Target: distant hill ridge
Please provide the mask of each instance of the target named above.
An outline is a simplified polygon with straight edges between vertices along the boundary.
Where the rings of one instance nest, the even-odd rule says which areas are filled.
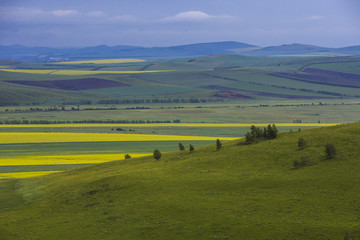
[[[19,45],[5,46],[0,46],[0,59],[5,60],[30,61],[52,61],[75,60],[94,59],[117,58],[132,58],[155,59],[166,59],[184,57],[191,57],[207,55],[222,54],[236,54],[248,56],[259,56],[263,57],[280,56],[337,56],[360,55],[360,45],[341,48],[330,48],[301,44],[286,44],[278,46],[261,47],[245,43],[232,41],[201,43],[164,47],[146,47],[122,45],[114,46],[101,45],[93,47],[71,48],[28,47]]]

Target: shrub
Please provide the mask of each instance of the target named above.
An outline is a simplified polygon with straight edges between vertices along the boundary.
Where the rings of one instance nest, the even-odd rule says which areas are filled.
[[[160,160],[161,156],[161,152],[157,149],[155,149],[153,153],[153,156],[155,160]]]
[[[327,145],[326,143],[325,149],[326,155],[328,159],[334,158],[336,153],[336,149],[334,145],[330,143],[328,143]]]
[[[296,168],[296,169],[301,167],[310,166],[311,164],[310,160],[307,156],[303,156],[299,159],[301,160],[294,160],[293,163],[294,168]]]
[[[132,157],[128,154],[125,154],[125,159],[130,159]]]
[[[300,149],[304,149],[306,146],[307,145],[305,140],[303,138],[299,138],[298,142],[298,146]]]
[[[180,151],[184,151],[185,149],[184,145],[181,143],[179,143],[178,146]]]
[[[195,151],[194,150],[193,144],[192,146],[190,143],[189,150],[191,152]]]
[[[350,231],[347,231],[345,236],[344,239],[345,240],[353,240],[354,239],[351,234]]]
[[[296,169],[300,167],[301,165],[299,160],[294,160],[293,163],[294,168],[296,168]]]
[[[222,148],[222,144],[218,138],[216,141],[216,149],[219,150]]]

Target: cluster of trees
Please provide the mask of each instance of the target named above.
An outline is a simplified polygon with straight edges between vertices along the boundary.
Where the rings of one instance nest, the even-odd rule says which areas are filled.
[[[182,143],[178,143],[178,146],[180,151],[184,151],[185,149],[184,145]],[[194,147],[191,143],[189,146],[189,151],[192,152],[196,149]]]
[[[300,160],[294,160],[293,163],[294,168],[296,168],[296,169],[301,167],[310,166],[314,164],[315,163],[311,162],[308,156],[301,156]],[[336,149],[333,143],[327,143],[325,146],[324,153],[325,151],[326,157],[329,160],[335,157],[336,153]],[[307,143],[303,138],[299,138],[298,141],[298,146],[300,150],[307,148]]]
[[[161,152],[157,149],[156,148],[153,152],[153,158],[156,160],[160,160],[161,158]],[[222,144],[220,140],[218,138],[216,141],[216,150],[220,150],[222,148]],[[186,150],[184,145],[182,143],[178,143],[178,146],[180,151],[184,151]],[[193,152],[195,149],[193,145],[191,144],[189,144],[189,152]],[[126,154],[125,157],[127,160]],[[128,158],[130,158],[129,156]]]
[[[277,126],[276,128],[275,124],[271,125],[269,124],[267,128],[264,128],[262,129],[253,125],[252,125],[250,129],[251,131],[246,133],[245,138],[246,139],[245,142],[246,144],[250,144],[256,142],[260,140],[267,139],[274,139],[277,137],[278,133]]]

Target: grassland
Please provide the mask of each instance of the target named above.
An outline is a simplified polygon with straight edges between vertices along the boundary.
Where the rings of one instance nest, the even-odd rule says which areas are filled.
[[[118,239],[120,235],[122,239],[282,239],[343,239],[348,230],[356,240],[360,235],[360,227],[358,223],[359,192],[359,163],[360,125],[357,123],[295,132],[281,133],[277,139],[250,145],[242,145],[243,139],[224,143],[221,151],[216,151],[214,144],[196,149],[193,153],[176,151],[164,154],[160,162],[149,157],[105,163],[29,179],[1,180],[0,191],[7,194],[0,194],[0,231],[3,239]],[[309,156],[312,166],[294,169],[292,161],[303,156]],[[334,159],[326,160],[324,147],[329,141],[336,146],[337,153]],[[300,150],[297,145],[297,140],[301,137],[307,141],[309,147]]]

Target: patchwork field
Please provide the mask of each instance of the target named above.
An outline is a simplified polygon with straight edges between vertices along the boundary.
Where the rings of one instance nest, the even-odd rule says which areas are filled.
[[[18,69],[1,69],[1,71],[16,73],[40,74],[44,74],[65,75],[71,75],[69,76],[78,75],[85,75],[106,74],[131,74],[152,73],[167,72],[171,70],[159,70],[139,71],[93,71],[87,70],[89,71],[83,70],[53,70],[55,69],[47,70],[38,70]]]
[[[53,126],[42,126],[42,132],[0,132],[0,151],[2,154],[0,158],[0,178],[20,178],[34,176],[56,172],[87,165],[117,160],[121,160],[125,158],[125,154],[129,154],[132,157],[138,157],[152,154],[153,149],[161,149],[161,151],[173,151],[177,149],[180,141],[188,147],[190,143],[196,147],[214,142],[217,138],[213,137],[172,135],[144,134],[99,133],[59,132],[45,132],[53,128]],[[60,126],[66,128],[70,127],[75,128],[80,126],[75,125]],[[232,140],[236,138],[223,137],[222,140]]]
[[[272,58],[250,57],[234,55],[213,55],[200,57],[164,60],[117,59],[109,60],[97,60],[44,63],[23,63],[7,61],[1,62],[0,77],[1,95],[5,95],[10,90],[16,92],[1,100],[2,104],[12,105],[25,104],[61,104],[67,99],[75,99],[81,101],[103,102],[107,100],[121,101],[125,100],[155,103],[166,101],[173,103],[190,102],[220,102],[226,100],[237,101],[252,100],[297,99],[329,99],[360,98],[357,87],[360,74],[360,57],[282,57]],[[90,75],[96,75],[96,78],[105,80],[103,87],[90,88],[86,85],[92,85]],[[73,77],[78,75],[79,79],[88,79],[89,83],[78,81],[72,82],[70,87],[58,87],[66,80],[74,81]],[[49,93],[54,93],[52,98],[45,97],[46,93],[36,91],[45,87],[49,87]],[[38,95],[38,103],[32,97],[34,90]],[[119,88],[113,82],[124,83],[123,88]],[[105,84],[109,80],[113,84]],[[62,92],[55,92],[58,88]],[[72,94],[77,91],[75,96]]]

